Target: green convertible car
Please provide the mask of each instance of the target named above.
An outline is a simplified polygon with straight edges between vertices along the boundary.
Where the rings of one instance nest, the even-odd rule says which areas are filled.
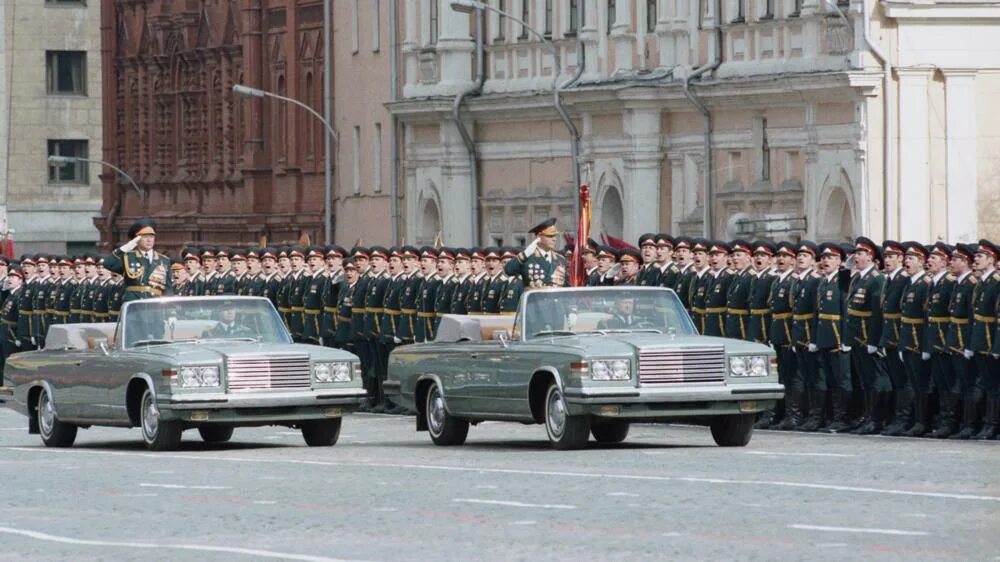
[[[205,442],[229,441],[235,427],[273,425],[299,428],[309,446],[333,446],[339,437],[342,415],[358,408],[365,398],[358,357],[345,351],[293,342],[271,302],[261,297],[165,297],[125,303],[118,323],[71,324],[49,326],[44,349],[11,355],[6,364],[5,377],[8,387],[0,387],[0,400],[29,418],[29,433],[38,433],[46,446],[71,447],[79,429],[94,426],[140,427],[145,444],[152,450],[177,449],[184,429],[196,428]]]
[[[699,335],[673,290],[641,287],[594,287],[534,290],[523,294],[516,316],[443,316],[435,341],[398,347],[391,353],[385,389],[387,396],[417,413],[417,430],[427,430],[436,445],[457,445],[465,442],[470,425],[489,419],[544,424],[550,443],[558,449],[584,448],[590,436],[603,443],[624,441],[631,422],[661,422],[687,420],[707,423],[717,444],[724,446],[745,446],[752,437],[754,414],[771,407],[784,395],[784,387],[778,381],[775,351],[762,344]]]

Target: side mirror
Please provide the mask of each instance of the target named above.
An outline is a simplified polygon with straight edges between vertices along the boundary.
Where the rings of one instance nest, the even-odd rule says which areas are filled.
[[[108,342],[106,339],[101,339],[98,343],[98,347],[104,355],[110,355],[110,350]]]
[[[509,345],[509,340],[506,331],[499,331],[496,338],[500,341],[502,346],[506,349]]]

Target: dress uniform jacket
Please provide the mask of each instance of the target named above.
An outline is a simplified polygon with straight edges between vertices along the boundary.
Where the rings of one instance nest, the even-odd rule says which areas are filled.
[[[327,280],[325,273],[320,271],[307,278],[306,290],[303,296],[303,338],[311,342],[318,344],[323,336],[321,318],[323,311],[323,293]]]
[[[325,273],[326,280],[323,286],[321,297],[322,312],[320,321],[321,325],[321,334],[325,342],[336,343],[336,338],[339,319],[339,295],[344,283],[344,278],[342,270],[330,271]]]
[[[751,287],[755,278],[754,271],[749,267],[732,275],[728,288],[726,298],[726,312],[724,326],[724,337],[745,340],[749,340],[750,304]]]
[[[701,272],[694,272],[689,279],[689,285],[686,291],[689,296],[690,309],[692,318],[697,328],[702,335],[706,330],[705,322],[707,295],[711,274],[707,268]]]
[[[401,313],[399,327],[397,335],[405,344],[414,343],[419,326],[422,332],[422,322],[417,315],[417,301],[423,283],[423,279],[418,272],[413,272],[405,279],[400,297],[400,309]]]
[[[537,249],[529,256],[522,251],[507,263],[503,272],[509,276],[520,276],[526,291],[542,287],[557,286],[552,277],[560,267],[563,272],[563,282],[558,285],[564,287],[568,274],[568,268],[566,259],[556,251],[548,252]]]
[[[88,281],[84,279],[79,281],[75,280],[72,281],[72,290],[69,296],[69,323],[80,323],[84,313],[83,303],[84,297],[88,290]]]
[[[126,295],[126,286],[124,282],[116,280],[109,285],[108,292],[108,322],[118,322],[120,311]]]
[[[186,296],[200,296],[204,294],[204,279],[203,275],[200,271],[196,271],[195,274],[190,276],[187,283],[186,290],[183,294]]]
[[[304,301],[306,293],[311,282],[311,274],[300,269],[299,271],[290,275],[289,291],[288,296],[288,309],[289,329],[293,337],[304,338]]]
[[[794,282],[793,312],[792,323],[792,334],[794,346],[805,348],[811,343],[815,343],[814,339],[816,315],[816,298],[820,277],[816,272],[810,269],[800,274]]]
[[[658,268],[659,273],[656,285],[665,288],[675,289],[678,278],[680,274],[680,270],[676,264],[671,261]]]
[[[993,347],[994,332],[996,328],[997,317],[996,316],[997,302],[1000,298],[1000,271],[994,271],[984,279],[980,278],[973,292],[973,317],[968,349],[980,354],[989,353]]]
[[[402,273],[398,273],[397,275],[390,277],[386,285],[384,296],[382,317],[380,324],[380,336],[385,343],[392,344],[398,336],[401,317],[401,297],[405,281],[405,278]]]
[[[903,293],[903,297],[900,304],[901,318],[899,349],[912,352],[930,352],[925,346],[926,313],[931,281],[930,276],[922,272],[909,279],[909,283]]]
[[[105,268],[113,272],[121,274],[123,278],[123,303],[171,293],[170,261],[167,257],[154,250],[151,258],[138,250],[124,252],[119,248],[113,251],[105,260]]]
[[[435,295],[433,331],[436,334],[442,318],[444,315],[450,313],[452,300],[454,292],[458,284],[458,280],[454,274],[451,274],[441,280]]]
[[[472,277],[471,273],[459,279],[455,288],[452,296],[450,313],[463,315],[468,313],[467,305],[467,301],[469,294],[473,286]]]
[[[338,293],[339,302],[337,308],[337,329],[334,340],[337,346],[343,349],[349,349],[353,348],[354,334],[352,327],[353,320],[352,318],[354,302],[355,289],[359,283],[349,284],[345,281]]]
[[[750,315],[748,330],[748,339],[755,342],[765,344],[769,341],[769,333],[771,324],[770,291],[775,278],[770,269],[754,272],[751,280],[749,301]]]
[[[29,338],[33,335],[33,308],[34,292],[38,289],[37,279],[32,279],[26,280],[19,293],[18,305],[18,318],[17,333],[20,340],[28,347]]]
[[[51,288],[53,284],[50,277],[43,278],[39,277],[36,281],[36,288],[32,295],[33,299],[31,309],[31,336],[36,338],[36,343],[41,344],[46,334],[48,321],[47,323],[48,300]]]
[[[695,274],[692,262],[678,269],[678,273],[673,287],[672,287],[686,309],[690,312],[692,309],[690,292],[692,284],[692,279]]]
[[[844,336],[847,305],[847,293],[844,289],[840,276],[841,271],[821,277],[816,286],[816,309],[815,332],[812,342],[821,350],[830,350],[839,351],[841,345],[848,345],[845,341]]]
[[[109,300],[113,285],[110,280],[100,280],[95,285],[93,291],[93,304],[91,316],[94,322],[109,322]]]
[[[727,306],[728,290],[733,280],[734,275],[723,269],[717,272],[708,271],[705,276],[708,280],[705,296],[704,333],[702,334],[720,337],[725,335],[725,320],[727,312]]]
[[[435,306],[437,297],[437,293],[441,284],[441,279],[435,274],[430,274],[423,281],[417,303],[417,314],[420,326],[417,335],[421,338],[416,341],[432,341],[436,334],[435,327],[436,313]]]
[[[931,278],[931,286],[928,294],[926,308],[926,319],[927,323],[924,334],[926,339],[924,349],[929,352],[944,353],[948,352],[947,339],[947,334],[950,324],[949,306],[955,283],[955,277],[949,274],[945,274],[935,281]]]
[[[371,276],[368,283],[366,294],[364,301],[364,338],[370,341],[376,341],[382,332],[381,324],[382,322],[382,315],[384,311],[385,293],[391,278],[385,270],[380,273]]]
[[[962,353],[968,345],[973,315],[972,308],[974,290],[979,280],[973,272],[968,272],[963,276],[957,279],[952,291],[952,297],[949,303],[948,314],[950,322],[948,326],[946,340],[949,350],[955,353]]]
[[[483,314],[483,300],[490,278],[488,274],[483,273],[478,276],[471,277],[471,286],[468,292],[465,307],[468,314],[473,315]]]
[[[352,295],[351,336],[351,341],[357,342],[365,340],[365,322],[366,302],[369,285],[374,277],[366,273],[361,275],[354,288]]]
[[[768,303],[771,313],[771,321],[768,333],[771,343],[776,346],[791,346],[795,343],[791,331],[792,326],[794,287],[795,276],[792,271],[788,271],[784,275],[780,274],[775,275],[769,291]]]
[[[522,279],[515,277],[509,277],[505,286],[503,294],[500,300],[500,309],[499,313],[503,315],[512,315],[516,314],[523,291]]]
[[[883,329],[880,347],[892,350],[898,349],[901,333],[901,302],[904,291],[908,285],[909,277],[903,273],[902,268],[885,276],[885,285],[883,289],[881,307],[883,319]]]
[[[90,322],[98,322],[94,316],[94,311],[95,299],[98,292],[100,281],[97,277],[87,279],[81,284],[82,292],[80,303],[80,321],[85,323]]]
[[[291,311],[290,304],[290,296],[293,277],[289,274],[283,278],[277,278],[275,298],[276,307],[281,317],[287,328],[291,329],[291,322],[290,315]],[[211,286],[213,279],[208,279],[205,286]]]
[[[504,291],[509,278],[502,273],[499,273],[491,278],[487,277],[487,281],[482,301],[482,310],[483,314],[498,314],[500,311],[500,302],[503,297]]]
[[[70,279],[62,279],[52,294],[52,315],[50,319],[50,325],[55,324],[69,324],[72,306],[72,298],[77,286],[76,280]]]
[[[262,275],[261,279],[263,288],[261,296],[267,297],[281,313],[278,296],[281,286],[281,280],[277,272],[273,272],[269,274]],[[287,299],[284,306],[287,307]]]
[[[847,298],[847,316],[844,335],[845,344],[851,346],[869,346],[878,347],[881,341],[883,324],[881,304],[883,287],[885,283],[883,276],[874,266],[864,271],[856,273],[851,277]]]
[[[654,262],[643,264],[640,268],[635,285],[642,286],[659,286],[660,271]]]

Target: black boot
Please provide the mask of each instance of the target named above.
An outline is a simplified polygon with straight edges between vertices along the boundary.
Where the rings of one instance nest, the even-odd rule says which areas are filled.
[[[964,440],[969,439],[976,434],[976,423],[979,417],[979,405],[981,394],[975,390],[966,392],[963,401],[962,423],[958,432],[950,436],[949,439],[958,440]]]
[[[769,429],[774,423],[774,410],[766,410],[760,414],[754,425],[754,429]]]
[[[863,391],[859,391],[861,397],[862,407],[862,412],[849,432],[852,434],[866,434],[864,433],[860,433],[861,430],[871,425],[872,413],[874,405],[873,401],[874,393],[868,389]]]
[[[871,435],[879,432],[882,426],[878,422],[878,412],[880,393],[867,389],[864,393],[864,406],[865,410],[864,414],[865,422],[850,433],[857,435]]]
[[[895,405],[893,422],[880,433],[886,436],[898,436],[903,434],[910,426],[910,421],[912,409],[912,396],[908,393],[896,391],[895,398]]]
[[[832,419],[825,429],[826,433],[842,433],[852,428],[848,420],[848,410],[851,393],[843,390],[836,389],[831,391],[833,414]]]
[[[940,423],[937,428],[931,436],[935,438],[947,438],[957,431],[956,411],[960,395],[952,393],[941,393],[940,416]]]
[[[983,424],[981,430],[972,437],[972,439],[981,440],[986,440],[994,438],[997,434],[998,400],[994,397],[988,397],[986,400],[986,408],[983,420]]]
[[[906,431],[901,435],[909,437],[922,437],[928,430],[926,422],[928,409],[929,395],[920,392],[915,398],[914,403],[914,424]]]
[[[771,427],[771,429],[785,431],[795,429],[798,425],[802,423],[802,394],[795,391],[786,391],[785,402],[785,413],[784,417],[778,424]]]
[[[823,412],[825,404],[825,393],[821,391],[812,391],[808,393],[809,395],[809,404],[808,417],[801,425],[797,427],[797,430],[807,432],[817,432],[823,423]]]

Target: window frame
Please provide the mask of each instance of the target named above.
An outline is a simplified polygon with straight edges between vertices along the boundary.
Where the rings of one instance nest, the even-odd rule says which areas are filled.
[[[530,0],[520,0],[521,2],[520,18],[524,23],[530,24]],[[530,32],[527,25],[521,25],[521,31],[518,37],[519,42],[528,40]]]
[[[46,89],[46,94],[50,96],[64,96],[87,97],[87,52],[71,50],[45,50],[45,57]],[[79,61],[79,90],[64,91],[58,89],[59,77],[61,67],[60,60],[67,55],[73,55],[74,59]]]
[[[607,20],[607,35],[611,36],[613,28],[616,23],[617,11],[617,0],[607,0],[607,14],[606,12]]]
[[[646,0],[646,32],[651,34],[655,33],[656,29],[658,14],[658,0]]]

